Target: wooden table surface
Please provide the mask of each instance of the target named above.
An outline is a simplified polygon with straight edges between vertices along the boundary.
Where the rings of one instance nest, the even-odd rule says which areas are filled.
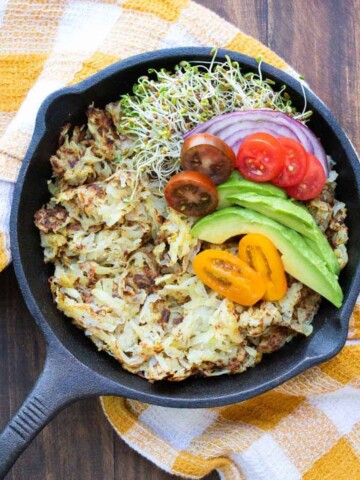
[[[212,9],[247,33],[256,37],[274,50],[298,71],[302,73],[312,88],[329,107],[345,129],[356,148],[360,151],[360,0],[200,0],[202,4]],[[116,435],[102,414],[98,400],[92,399],[77,402],[58,415],[43,431],[22,456],[7,478],[13,480],[166,480],[177,478],[163,472],[133,451]],[[44,360],[44,342],[23,301],[11,266],[0,277],[0,430],[23,400],[40,371]],[[212,473],[207,479],[218,479],[218,474]]]

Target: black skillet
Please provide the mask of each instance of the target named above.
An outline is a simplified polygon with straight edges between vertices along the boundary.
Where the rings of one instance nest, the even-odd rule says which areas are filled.
[[[360,287],[360,253],[358,235],[358,226],[360,198],[360,168],[356,154],[348,138],[324,104],[309,90],[305,88],[309,108],[315,111],[309,125],[321,140],[327,151],[336,161],[339,174],[337,197],[348,205],[349,246],[349,263],[339,278],[344,292],[344,302],[341,309],[337,309],[324,299],[314,321],[314,332],[309,338],[299,337],[274,354],[265,357],[260,365],[239,375],[208,378],[192,378],[179,383],[161,382],[153,384],[122,369],[118,363],[105,353],[99,353],[91,342],[56,309],[51,297],[48,284],[51,267],[44,265],[38,232],[33,224],[34,214],[48,199],[47,180],[51,175],[49,158],[56,150],[60,130],[65,123],[80,124],[85,121],[86,107],[93,102],[100,107],[119,98],[120,94],[130,91],[137,78],[147,73],[149,68],[172,68],[182,60],[202,62],[211,60],[210,48],[194,48],[190,47],[157,51],[136,56],[113,65],[77,85],[59,90],[48,97],[40,108],[32,141],[23,163],[15,190],[11,220],[11,242],[15,271],[27,306],[44,334],[47,347],[47,356],[42,374],[22,406],[0,436],[0,479],[4,477],[18,457],[39,431],[65,406],[83,397],[103,395],[117,395],[168,407],[194,408],[217,406],[239,402],[263,393],[300,373],[334,356],[345,344],[349,319]],[[279,88],[284,83],[298,109],[303,109],[303,97],[298,80],[266,64],[262,64],[263,75],[274,80]],[[226,53],[241,64],[244,71],[255,71],[259,67],[254,59],[233,52],[220,50],[216,59],[223,61]]]

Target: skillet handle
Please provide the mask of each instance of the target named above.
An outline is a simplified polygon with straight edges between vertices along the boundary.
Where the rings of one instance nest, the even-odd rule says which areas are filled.
[[[23,404],[0,435],[0,480],[4,479],[10,469],[21,454],[34,438],[55,415],[66,406],[78,399],[99,393],[99,386],[95,375],[78,362],[66,352],[52,351],[50,346],[44,368],[39,378]]]

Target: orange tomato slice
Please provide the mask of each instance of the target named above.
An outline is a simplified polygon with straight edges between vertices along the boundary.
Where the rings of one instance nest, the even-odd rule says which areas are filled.
[[[281,258],[276,248],[270,240],[266,236],[259,234],[247,234],[239,241],[239,257],[246,262],[263,277],[266,285],[266,290],[263,299],[269,301],[276,301],[283,298],[287,289],[287,283],[284,269]]]
[[[244,306],[250,306],[254,304],[263,297],[265,290],[265,282],[262,276],[258,273],[245,262],[236,256],[228,252],[212,249],[207,249],[195,256],[193,263],[193,268],[195,273],[203,283],[218,293],[231,300]]]

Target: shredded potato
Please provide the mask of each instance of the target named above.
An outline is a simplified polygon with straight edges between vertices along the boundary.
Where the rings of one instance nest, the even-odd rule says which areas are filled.
[[[257,364],[265,353],[273,352],[298,334],[309,335],[312,330],[311,321],[319,306],[321,296],[289,277],[289,288],[285,297],[279,302],[261,302],[250,308],[241,307],[205,287],[192,271],[192,259],[204,246],[189,234],[194,221],[167,208],[157,179],[145,172],[140,183],[129,158],[117,163],[118,153],[129,149],[130,140],[118,132],[113,122],[122,115],[119,102],[111,104],[104,110],[89,107],[87,126],[72,130],[67,125],[61,135],[59,150],[50,160],[55,178],[48,184],[52,196],[48,204],[36,213],[35,222],[40,231],[45,261],[54,263],[54,273],[50,280],[50,286],[56,306],[79,327],[97,346],[117,359],[124,368],[151,381],[165,379],[178,381],[195,374],[207,376],[241,372]],[[346,248],[347,232],[344,222],[346,212],[345,205],[334,200],[334,177],[321,195],[307,204],[308,208],[327,235],[343,267],[347,260]],[[230,242],[225,245],[213,247],[236,251],[236,245]]]

